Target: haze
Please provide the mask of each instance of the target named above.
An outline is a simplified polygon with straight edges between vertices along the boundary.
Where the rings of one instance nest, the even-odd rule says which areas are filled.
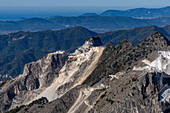
[[[148,8],[153,8],[157,7],[158,8],[168,6],[170,5],[170,1],[168,0],[26,0],[0,0],[0,20],[13,20],[22,18],[41,17],[47,17],[56,15],[65,16],[77,16],[82,14],[83,13],[92,12],[96,13],[100,13],[106,10],[111,9],[116,9],[123,10],[133,8],[145,7]]]
[[[55,6],[87,6],[107,6],[124,7],[150,7],[148,6],[155,7],[160,7],[170,5],[170,1],[168,0],[1,0],[0,2],[0,6],[21,6],[19,7],[28,6],[44,6],[48,7]],[[150,5],[151,4],[153,5]]]

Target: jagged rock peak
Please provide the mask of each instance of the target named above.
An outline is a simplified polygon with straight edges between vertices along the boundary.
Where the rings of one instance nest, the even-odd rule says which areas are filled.
[[[150,39],[151,40],[154,42],[158,42],[159,41],[163,43],[164,41],[168,46],[170,43],[170,42],[161,32],[157,31],[155,32],[149,36],[144,40],[146,40]]]
[[[126,38],[122,40],[119,44],[124,44],[132,46],[132,43]]]
[[[88,52],[88,50],[89,52],[92,47],[98,47],[103,46],[103,44],[100,39],[99,37],[89,37],[83,45],[83,46],[80,47],[73,53],[69,55],[75,55]]]
[[[116,47],[116,49],[121,49],[119,50],[123,49],[127,49],[133,47],[132,43],[126,38],[122,40]]]
[[[115,47],[113,43],[111,42],[109,42],[106,47],[107,48],[114,48]]]
[[[161,33],[158,31],[155,32],[149,36],[144,39],[139,45],[141,45],[147,47],[147,48],[150,47],[154,48],[159,50],[160,49],[168,47],[170,45],[170,41]]]
[[[36,62],[32,62],[25,65],[25,67],[29,67],[30,65],[32,68],[35,63],[37,67],[38,64],[41,68],[45,66],[47,67],[47,65],[52,66],[50,67],[59,66],[55,64],[56,65],[50,65],[53,63],[59,62],[63,65],[65,62],[67,58],[67,55],[65,51],[55,51],[57,52],[50,53],[45,56],[37,61]],[[24,70],[25,72],[25,69]]]
[[[157,31],[150,35],[152,38],[156,38],[166,40],[168,43],[169,41],[161,32]]]
[[[103,44],[100,39],[100,37],[89,37],[85,43],[86,44],[90,46],[91,47],[93,47],[102,46]]]

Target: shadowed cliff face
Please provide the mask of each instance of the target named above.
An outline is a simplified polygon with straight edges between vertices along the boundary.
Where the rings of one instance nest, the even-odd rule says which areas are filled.
[[[24,71],[23,74],[24,75],[26,76],[25,84],[28,90],[38,89],[38,88],[42,87],[46,87],[50,85],[56,77],[58,77],[59,70],[65,65],[65,61],[69,58],[67,58],[67,54],[63,51],[57,51],[57,52],[46,55],[45,57],[41,59],[36,62],[30,63],[25,65]],[[38,79],[38,81],[35,80]],[[34,83],[36,84],[31,84]],[[33,79],[34,78],[36,79]]]
[[[41,59],[36,62],[33,62],[25,65],[24,71],[22,75],[20,75],[16,78],[9,81],[2,87],[0,91],[1,95],[0,102],[1,100],[0,108],[1,112],[10,108],[15,108],[13,107],[19,106],[30,100],[35,96],[40,93],[43,89],[47,87],[52,83],[54,79],[58,77],[59,70],[64,66],[65,62],[67,59],[67,54],[64,52],[56,52],[47,55]]]

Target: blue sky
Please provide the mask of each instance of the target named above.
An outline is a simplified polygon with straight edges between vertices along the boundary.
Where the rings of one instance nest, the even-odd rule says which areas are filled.
[[[168,6],[170,6],[170,0],[0,0],[0,20],[15,20],[25,17],[23,18],[40,17],[48,17],[56,15],[63,16],[78,16],[84,13],[88,13],[93,12],[99,14],[107,10],[114,9],[120,10],[124,10],[129,9],[142,7],[149,8],[158,8]]]
[[[49,7],[56,6],[65,7],[78,6],[82,6],[86,7],[86,6],[90,7],[94,6],[95,7],[101,7],[99,6],[105,7],[109,6],[116,7],[126,7],[130,8],[139,7],[162,7],[170,5],[170,0],[0,0],[0,6],[9,7],[14,6],[12,7],[17,7],[34,6],[43,6]]]

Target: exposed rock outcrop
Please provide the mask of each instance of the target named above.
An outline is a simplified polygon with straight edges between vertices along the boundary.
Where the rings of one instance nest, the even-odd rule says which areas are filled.
[[[84,45],[80,47],[73,53],[68,56],[69,59],[68,59],[66,63],[60,71],[59,73],[59,77],[57,78],[56,79],[52,85],[47,88],[39,95],[34,99],[37,99],[43,97],[48,97],[46,98],[50,101],[52,101],[62,96],[67,92],[77,86],[82,84],[91,73],[92,73],[96,66],[102,53],[103,53],[104,47],[102,47],[102,42],[101,42],[99,37],[90,37],[85,43]]]
[[[52,53],[47,55],[41,59],[36,62],[33,62],[25,65],[24,71],[22,75],[20,75],[16,78],[7,82],[1,89],[0,92],[0,111],[2,112],[15,107],[18,106],[22,105],[33,99],[33,98],[41,92],[53,82],[55,78],[57,78],[59,74],[60,69],[65,65],[65,61],[67,60],[67,55],[65,52],[57,51],[59,52]]]
[[[0,91],[1,97],[0,103],[1,101],[0,108],[1,112],[8,111],[6,110],[12,109],[18,106],[31,103],[34,100],[36,100],[40,98],[45,97],[49,100],[47,101],[52,101],[60,97],[69,91],[77,86],[82,84],[95,68],[100,57],[101,56],[104,49],[102,42],[101,42],[99,37],[90,37],[85,43],[84,45],[77,49],[74,53],[70,54],[67,55],[64,51],[58,51],[54,53],[51,53],[47,55],[41,59],[36,62],[33,62],[25,65],[24,71],[23,74],[16,78],[7,82],[2,88]]]
[[[157,73],[155,72],[149,72],[145,70],[136,71],[132,70],[134,66],[145,66],[142,61],[146,58],[151,62],[158,57],[157,52],[160,50],[167,50],[169,45],[169,41],[159,32],[155,32],[155,33],[151,35],[137,45],[132,47],[132,44],[126,39],[116,46],[115,46],[110,43],[105,49],[99,61],[97,66],[93,72],[86,80],[83,84],[81,89],[76,92],[80,93],[72,107],[70,107],[68,112],[73,113],[113,113],[117,113],[121,112],[126,113],[132,112],[137,113],[160,113],[163,111],[161,102],[159,101],[159,97],[157,94],[160,88],[152,88],[159,82],[156,77]],[[115,79],[110,80],[109,74],[114,74],[119,77]],[[50,105],[47,109],[47,107],[41,110],[51,109]],[[56,103],[57,100],[53,101],[51,105]],[[60,106],[59,104],[55,106]],[[98,90],[97,87],[100,87]],[[121,73],[123,74],[116,74]]]
[[[53,112],[62,113],[122,113],[158,113],[165,112],[169,111],[169,102],[167,101],[167,97],[169,86],[167,88],[165,84],[169,83],[169,79],[168,70],[164,70],[160,71],[159,66],[152,66],[156,69],[149,68],[151,69],[144,68],[145,66],[150,65],[159,57],[158,51],[168,51],[168,46],[170,45],[169,40],[165,37],[159,32],[156,32],[146,38],[138,44],[134,46],[126,39],[125,39],[115,46],[111,43],[108,44],[105,49],[100,41],[99,38],[92,37],[87,40],[84,45],[79,48],[73,53],[68,55],[68,59],[63,67],[60,69],[59,74],[51,85],[45,89],[32,100],[37,99],[42,97],[46,97],[51,103],[44,104],[40,109],[36,106],[32,106],[27,108],[29,112],[42,112],[55,113]],[[20,91],[17,87],[14,91],[17,95]],[[167,60],[168,62],[160,64],[162,65],[166,64],[167,68],[170,60]],[[30,89],[36,89],[38,85],[35,87],[30,87]],[[24,112],[24,109],[22,109],[18,112]],[[142,67],[139,69],[133,67]],[[169,57],[167,56],[165,59]],[[162,90],[160,89],[165,88]]]

